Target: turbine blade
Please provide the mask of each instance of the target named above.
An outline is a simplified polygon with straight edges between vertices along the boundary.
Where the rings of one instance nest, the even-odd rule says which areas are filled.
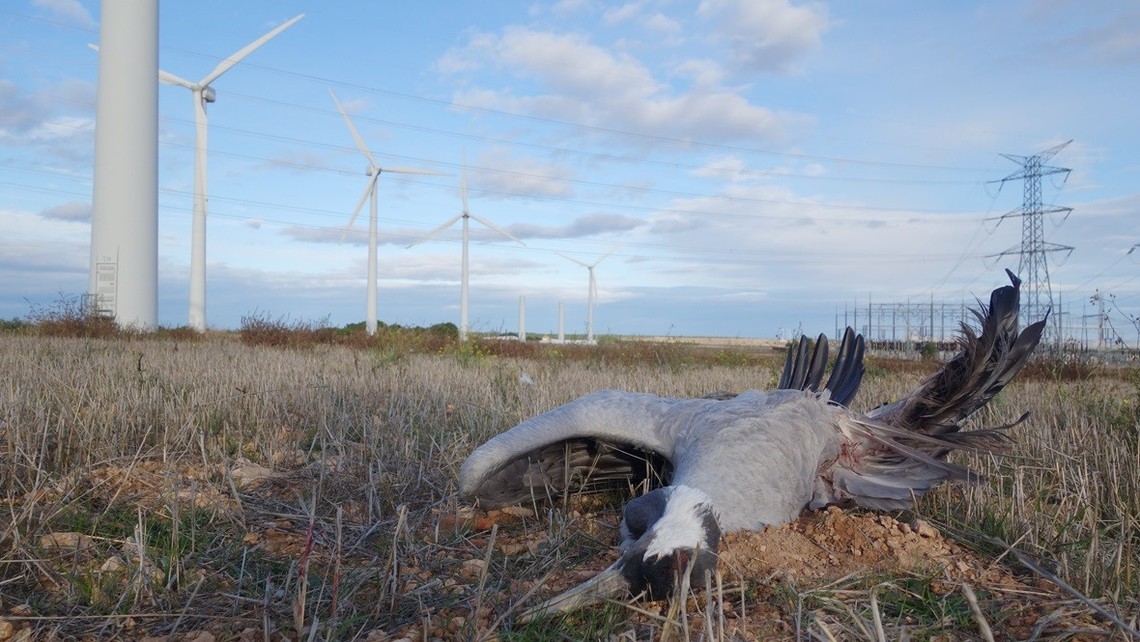
[[[158,73],[160,82],[165,84],[178,85],[191,89],[193,89],[194,86],[192,82],[170,73],[159,68]],[[100,53],[100,46],[93,43],[88,43],[87,46],[95,52]]]
[[[379,174],[373,174],[370,178],[350,218],[341,235],[340,242],[344,241],[366,201],[367,201],[375,187]]]
[[[215,69],[202,79],[198,84],[204,87],[208,85],[262,45],[304,17],[304,13],[298,15],[283,23],[222,61]]]
[[[607,258],[613,254],[617,250],[615,248],[602,256],[598,259],[591,265],[588,267],[595,267]]]
[[[468,215],[475,220],[487,227],[525,246],[526,244],[512,234],[488,220],[482,217],[469,213]]]
[[[170,73],[163,70],[159,69],[158,73],[159,81],[165,84],[182,86],[183,87],[193,90],[195,86],[192,82]]]
[[[446,176],[451,176],[452,174],[433,170],[398,166],[392,167],[385,166],[381,169],[383,173],[393,173],[408,174],[423,175]]]
[[[466,171],[465,152],[464,150],[461,165],[460,189],[462,205],[462,211],[467,214],[468,211],[467,177]]]
[[[567,255],[560,252],[558,254],[564,258],[573,262],[583,267],[589,268],[589,265],[577,259]]]
[[[373,168],[377,167],[375,160],[345,109],[338,99],[331,87],[329,87],[329,92],[337,108],[341,114],[349,130],[355,141],[358,148],[367,158]]]
[[[407,249],[424,242],[437,235],[448,228],[461,218],[464,215],[461,213],[456,215],[427,233],[407,246]]]

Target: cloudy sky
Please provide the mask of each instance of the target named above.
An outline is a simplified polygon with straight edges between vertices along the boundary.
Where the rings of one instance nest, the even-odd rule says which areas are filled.
[[[1018,270],[1023,218],[1001,216],[1021,208],[1023,182],[998,182],[1021,167],[1001,154],[1030,157],[1072,139],[1047,164],[1072,170],[1042,180],[1043,201],[1074,209],[1042,221],[1046,242],[1075,249],[1048,253],[1052,292],[1064,302],[1066,323],[1080,325],[1096,290],[1112,296],[1113,325],[1135,342],[1127,317],[1140,311],[1140,230],[1140,5],[1057,0],[982,2],[699,0],[416,3],[199,0],[161,4],[159,67],[190,80],[205,76],[219,61],[297,13],[306,16],[213,83],[218,101],[210,105],[207,321],[212,328],[236,328],[250,314],[343,324],[364,319],[368,209],[342,234],[365,185],[364,160],[328,94],[333,88],[381,165],[429,168],[446,176],[384,174],[380,179],[379,319],[418,325],[459,320],[459,228],[408,250],[405,246],[460,211],[459,178],[466,159],[470,209],[519,237],[522,246],[471,223],[471,321],[474,331],[516,330],[520,295],[526,295],[528,331],[553,331],[563,300],[568,331],[585,331],[587,271],[559,254],[598,265],[597,333],[745,336],[775,336],[780,330],[831,331],[846,308],[887,301],[967,302],[1003,283],[1002,267]],[[0,318],[18,317],[87,288],[97,72],[100,11],[95,0],[15,0],[0,10]],[[191,97],[183,87],[159,88],[159,322],[169,327],[187,323],[194,136]]]

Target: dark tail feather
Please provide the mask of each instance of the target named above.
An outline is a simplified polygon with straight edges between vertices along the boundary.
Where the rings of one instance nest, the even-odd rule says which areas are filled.
[[[1007,270],[1012,284],[993,290],[988,305],[975,312],[982,328],[979,335],[963,323],[958,343],[960,350],[958,354],[905,398],[872,411],[868,416],[877,421],[933,435],[944,435],[957,432],[965,419],[982,407],[1001,391],[1025,365],[1041,337],[1046,321],[1042,319],[1018,333],[1019,278]]]
[[[862,335],[856,335],[852,329],[847,327],[843,336],[832,372],[825,387],[831,391],[831,400],[842,405],[848,405],[858,391],[864,371],[863,359],[865,348],[864,340]]]
[[[828,348],[827,339],[824,334],[820,334],[813,347],[813,342],[805,336],[801,336],[798,346],[794,352],[789,348],[783,371],[777,389],[817,390],[826,367]],[[809,360],[809,350],[811,355]]]
[[[789,348],[778,388],[818,391],[826,369],[829,349],[826,334],[820,334],[815,343],[803,335],[795,349]],[[864,342],[861,335],[856,335],[851,328],[846,328],[832,371],[825,388],[831,392],[831,401],[846,405],[857,391],[864,371],[862,360],[864,352]]]

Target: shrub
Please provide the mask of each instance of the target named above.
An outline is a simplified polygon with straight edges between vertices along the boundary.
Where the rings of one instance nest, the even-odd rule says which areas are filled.
[[[118,326],[112,317],[99,314],[95,308],[89,304],[86,296],[78,295],[66,295],[61,293],[58,299],[49,306],[33,305],[29,315],[29,320],[41,335],[57,337],[92,338],[108,338],[130,334]]]

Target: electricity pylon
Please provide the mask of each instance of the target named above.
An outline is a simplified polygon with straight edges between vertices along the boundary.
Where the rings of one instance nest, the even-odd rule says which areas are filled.
[[[1076,248],[1045,241],[1043,229],[1044,214],[1064,213],[1066,218],[1073,208],[1042,204],[1041,177],[1063,173],[1067,179],[1071,169],[1047,166],[1043,164],[1069,144],[1071,140],[1031,156],[1020,156],[1009,154],[1000,155],[1020,165],[1020,169],[997,181],[999,187],[1012,180],[1022,180],[1024,184],[1023,205],[1019,208],[996,218],[1000,221],[1013,217],[1022,217],[1022,239],[1020,244],[993,256],[998,258],[1014,254],[1019,255],[1018,275],[1023,280],[1020,315],[1026,324],[1041,319],[1053,308],[1053,301],[1046,253],[1063,252],[1070,253]],[[1054,325],[1059,331],[1060,315],[1054,315]],[[1054,339],[1060,340],[1059,332]],[[1047,327],[1046,336],[1050,333]]]

